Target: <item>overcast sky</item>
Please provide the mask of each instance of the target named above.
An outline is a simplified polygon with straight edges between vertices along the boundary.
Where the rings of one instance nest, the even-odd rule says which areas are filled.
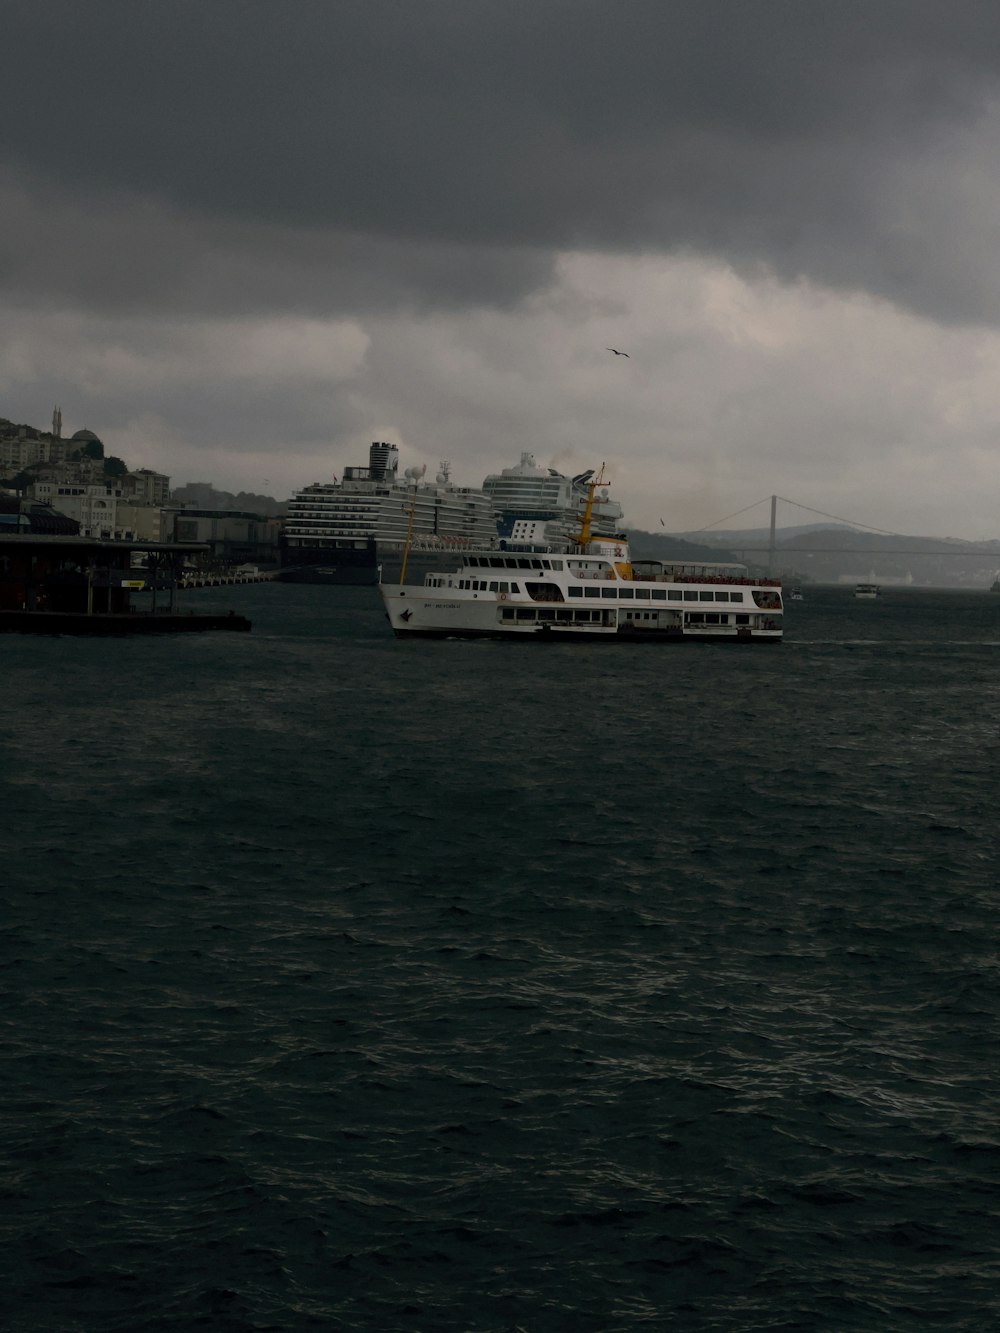
[[[565,472],[606,464],[631,526],[689,531],[776,494],[880,528],[933,535],[1000,536],[1000,7],[995,0],[302,0],[5,0],[3,32],[6,77],[0,156],[0,415],[45,428],[59,402],[66,434],[87,425],[130,464],[279,497],[366,460],[370,440],[397,441],[404,465],[450,459],[455,480],[474,486],[528,449]],[[767,519],[764,505],[734,524]]]

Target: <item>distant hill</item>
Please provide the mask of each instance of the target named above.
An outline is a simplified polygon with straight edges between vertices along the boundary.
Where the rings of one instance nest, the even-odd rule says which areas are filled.
[[[227,509],[254,513],[267,517],[283,515],[287,510],[287,502],[277,500],[270,496],[246,492],[233,493],[216,489],[211,482],[191,482],[171,490],[171,501],[177,505],[208,509]]]
[[[685,539],[695,536],[709,545],[738,546],[742,544],[767,545],[770,535],[770,527],[758,527],[753,529],[739,530],[721,530],[701,531],[690,534],[677,534]],[[833,524],[828,523],[780,527],[776,528],[776,541],[780,542],[793,539],[801,535],[807,535],[822,531],[841,530],[852,532],[860,531],[847,525]]]
[[[809,525],[776,530],[774,572],[789,582],[839,583],[868,581],[909,584],[920,587],[988,588],[1000,569],[1000,539],[972,542],[959,539],[870,533],[844,525]],[[695,543],[684,535],[631,531],[630,538],[633,554],[640,559],[675,559],[742,562],[755,571],[767,570],[769,529],[696,534],[702,539]]]
[[[715,545],[694,543],[672,534],[650,532],[634,529],[627,531],[632,556],[637,559],[668,560],[680,560],[690,562],[721,562],[750,563],[734,552]]]
[[[1000,564],[1000,540],[970,542],[959,539],[873,533],[840,524],[776,530],[775,572],[797,580],[830,583],[856,581],[896,582],[929,587],[988,587]],[[768,529],[754,529],[741,534],[731,532],[719,534],[719,550],[736,551],[736,558],[767,563]]]

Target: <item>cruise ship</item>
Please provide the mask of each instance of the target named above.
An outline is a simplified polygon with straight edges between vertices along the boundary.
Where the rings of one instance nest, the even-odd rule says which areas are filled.
[[[497,530],[493,504],[481,489],[454,486],[445,462],[433,481],[425,480],[425,468],[408,468],[400,479],[398,447],[385,441],[371,443],[368,466],[347,467],[341,480],[311,484],[290,499],[282,540],[281,580],[292,582],[371,585],[400,574],[403,552],[409,538],[408,567],[417,575],[430,566],[448,568],[455,564],[463,551],[496,543]]]
[[[533,453],[522,452],[519,464],[486,477],[482,488],[494,503],[500,539],[509,539],[516,524],[526,521],[543,522],[546,541],[564,542],[578,532],[583,513],[590,497],[589,484],[593,476],[593,469],[572,477],[565,476],[554,469],[539,466]],[[610,498],[606,488],[601,488],[592,499],[591,531],[594,537],[613,538],[622,525],[622,507]]]

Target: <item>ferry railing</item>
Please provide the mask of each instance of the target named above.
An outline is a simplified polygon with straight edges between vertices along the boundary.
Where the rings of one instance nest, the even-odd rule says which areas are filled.
[[[768,587],[782,588],[783,584],[780,578],[766,577],[754,578],[747,576],[710,576],[679,574],[664,574],[654,575],[633,573],[633,581],[654,583],[667,582],[686,584],[729,585]]]

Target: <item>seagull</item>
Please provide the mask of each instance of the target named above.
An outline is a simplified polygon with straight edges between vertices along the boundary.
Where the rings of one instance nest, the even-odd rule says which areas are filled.
[[[630,354],[611,347],[605,349],[612,352],[617,356],[623,356],[628,358]]]

